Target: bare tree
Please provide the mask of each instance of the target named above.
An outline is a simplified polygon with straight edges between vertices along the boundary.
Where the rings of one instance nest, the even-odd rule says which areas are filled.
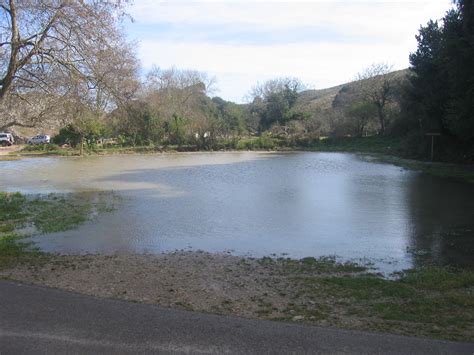
[[[287,90],[294,92],[299,92],[305,89],[306,85],[302,81],[297,78],[291,77],[283,77],[269,80],[263,83],[259,83],[251,89],[249,96],[251,100],[254,100],[257,96],[263,100],[267,99],[270,95],[281,93]]]
[[[191,116],[196,107],[196,100],[206,95],[210,94],[214,91],[216,81],[214,77],[209,77],[206,73],[193,70],[180,70],[176,68],[162,69],[155,67],[147,74],[145,93],[154,109],[161,112],[162,116],[170,118],[174,115],[185,117]]]
[[[146,82],[148,90],[163,91],[161,92],[167,91],[171,92],[174,90],[185,90],[190,92],[198,90],[206,93],[207,94],[212,94],[215,89],[216,80],[214,77],[210,77],[207,73],[194,70],[181,70],[174,67],[165,70],[155,66],[148,72]]]
[[[357,136],[363,136],[366,131],[367,127],[371,121],[373,121],[377,112],[376,107],[373,103],[365,101],[355,101],[344,114],[349,117],[349,126],[351,129],[351,134],[355,134]]]
[[[109,105],[111,97],[120,98],[130,97],[135,88],[129,79],[136,76],[137,63],[117,26],[119,18],[123,13],[124,1],[116,0],[101,1],[97,0],[0,0],[0,112],[10,114],[0,116],[0,129],[16,126],[35,126],[54,116],[68,115],[66,101],[77,103],[79,97],[81,102],[103,109]]]
[[[386,111],[393,98],[395,77],[392,73],[392,66],[384,63],[375,63],[356,75],[356,80],[358,80],[356,90],[358,90],[363,100],[375,106],[380,127],[379,134],[384,134],[387,127],[387,113]]]
[[[181,70],[173,68],[163,70],[155,66],[148,74],[145,86],[144,101],[148,102],[153,111],[164,121],[170,135],[180,136],[172,141],[181,141],[186,137],[190,137],[197,133],[200,137],[210,124],[209,107],[212,103],[207,95],[213,92],[216,80],[205,73],[193,70]]]

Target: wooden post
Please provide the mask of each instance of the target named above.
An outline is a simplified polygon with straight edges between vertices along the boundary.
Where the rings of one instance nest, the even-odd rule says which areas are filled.
[[[81,158],[83,156],[84,148],[84,136],[82,135],[81,134],[80,150],[80,154]]]
[[[433,161],[434,155],[434,136],[431,136],[431,161]]]
[[[442,134],[438,133],[426,133],[427,136],[431,136],[431,161],[435,160],[434,159],[434,138],[435,136],[439,136]]]

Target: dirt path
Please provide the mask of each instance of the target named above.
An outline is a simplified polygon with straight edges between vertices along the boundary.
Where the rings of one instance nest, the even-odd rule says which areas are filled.
[[[14,146],[6,147],[0,147],[0,156],[5,156],[11,153],[22,149],[23,147],[23,145],[12,145]]]

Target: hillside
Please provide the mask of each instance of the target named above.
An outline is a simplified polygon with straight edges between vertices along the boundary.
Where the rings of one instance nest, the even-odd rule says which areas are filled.
[[[349,84],[343,84],[329,88],[317,90],[307,90],[300,93],[298,98],[300,106],[305,108],[309,111],[313,111],[319,109],[330,109],[334,100],[342,88]]]
[[[328,88],[317,90],[307,90],[300,93],[294,110],[307,113],[310,118],[312,129],[316,128],[322,135],[351,135],[358,123],[348,113],[355,103],[362,101],[362,92],[368,87],[372,85],[380,85],[375,82],[380,80],[382,76],[369,79],[354,81]],[[389,105],[393,106],[390,110],[391,114],[397,112],[397,101],[396,97],[402,83],[409,73],[407,69],[392,72],[386,75],[391,77],[392,95]],[[378,124],[375,120],[371,120],[365,126],[365,130],[368,135],[376,132],[378,128]]]
[[[346,96],[345,101],[348,103],[352,103],[357,97],[358,92],[357,87],[365,81],[354,81],[346,83],[340,85],[328,88],[316,90],[308,90],[304,91],[299,94],[299,107],[308,111],[331,109],[341,108],[345,106],[341,100],[342,97]],[[409,69],[395,71],[390,73],[395,79],[402,79],[409,73]]]

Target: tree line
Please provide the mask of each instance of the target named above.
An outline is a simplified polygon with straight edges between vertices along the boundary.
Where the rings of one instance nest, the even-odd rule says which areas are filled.
[[[417,50],[409,56],[411,66],[408,70],[393,72],[390,66],[383,63],[373,64],[356,75],[352,83],[324,90],[310,90],[297,78],[277,78],[258,84],[251,90],[248,104],[237,104],[213,95],[216,81],[205,73],[191,70],[152,68],[143,79],[139,74],[139,63],[132,43],[127,42],[122,30],[126,17],[124,1],[81,1],[67,0],[47,1],[3,0],[0,4],[0,131],[29,127],[62,127],[55,141],[80,146],[92,146],[101,138],[109,138],[114,144],[134,146],[174,146],[198,149],[236,148],[239,144],[253,148],[263,148],[278,145],[311,147],[325,137],[395,136],[401,138],[403,154],[413,157],[426,158],[429,144],[425,133],[440,133],[437,157],[448,160],[474,161],[474,120],[473,116],[474,102],[474,30],[471,1],[458,0],[441,21],[432,21],[419,29]]]

